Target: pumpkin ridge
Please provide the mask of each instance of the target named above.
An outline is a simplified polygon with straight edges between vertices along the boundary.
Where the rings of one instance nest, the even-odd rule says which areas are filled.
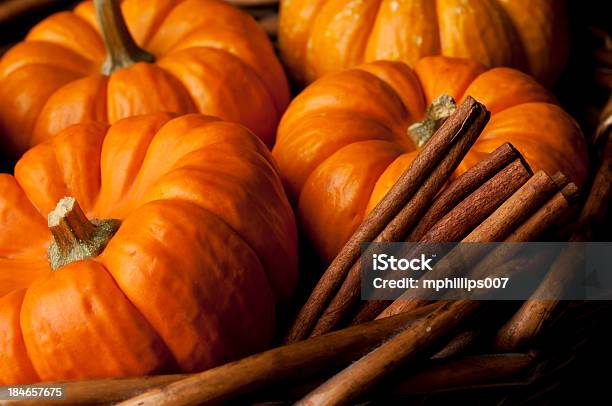
[[[178,366],[178,362],[175,358],[173,354],[159,333],[151,324],[147,318],[141,312],[131,300],[120,287],[113,275],[109,270],[106,265],[102,262],[100,256],[92,260],[100,264],[103,269],[117,288],[117,290],[126,301],[126,302],[130,304],[134,312],[138,313],[143,321],[150,327],[150,331],[154,332],[158,338],[157,342],[164,347],[164,351],[167,356],[171,358],[170,365],[165,366],[173,369]],[[105,330],[101,329],[100,330],[103,334]]]
[[[432,22],[435,24],[434,32],[436,32],[437,44],[437,49],[440,54],[442,53],[442,39],[440,33],[440,14],[439,12],[440,0],[434,0],[434,6],[433,8],[435,17]],[[429,55],[422,55],[420,59],[424,57],[431,56]],[[413,68],[413,70],[416,75],[416,72]],[[420,78],[419,81],[420,83]]]
[[[400,147],[395,143],[382,140],[365,140],[346,145],[338,150],[323,161],[312,171],[306,179],[299,193],[297,200],[298,212],[302,211],[303,202],[302,201],[304,192],[307,191],[307,186],[313,176],[317,175],[319,170],[330,161],[340,154],[344,152],[349,148],[354,148],[360,144],[375,143],[373,142],[387,143],[396,149],[396,154],[390,159],[387,158],[388,162],[379,171],[378,175],[373,176],[374,179],[369,187],[369,192],[362,192],[369,197],[364,200],[356,210],[352,218],[357,221],[357,225],[364,217],[370,200],[376,184],[388,166],[396,160],[402,153]],[[333,258],[327,258],[327,260],[331,260]]]
[[[417,77],[421,85],[421,89],[425,98],[425,104],[428,108],[427,95],[422,83],[427,83],[427,79],[423,74],[428,74],[431,67],[429,64],[440,61],[444,62],[455,61],[459,62],[468,60],[464,58],[448,57],[435,55],[422,58],[414,67],[413,70]],[[474,81],[483,74],[490,70],[483,67],[485,66],[475,61],[473,66],[465,66],[460,68],[468,71],[475,68],[480,69],[480,73],[470,78],[469,82],[465,83],[462,83],[463,88],[456,88],[457,95],[449,95],[452,97],[459,103],[467,96],[465,93]],[[440,96],[440,94],[432,95],[433,99]],[[423,69],[423,64],[427,65]]]
[[[285,36],[279,34],[285,31],[285,19],[279,17],[287,12],[288,2],[281,1],[279,7],[278,47],[282,50],[282,54],[284,54],[284,61],[288,69],[288,73],[298,82],[302,84],[307,82],[308,73],[296,73],[295,66],[305,65],[305,70],[308,70],[308,46],[311,36],[312,29],[321,9],[324,5],[326,1],[320,1],[312,2],[311,7],[315,7],[310,16],[309,24],[305,24],[303,35],[304,40],[299,46],[300,50],[295,52],[296,44],[289,47],[285,44]]]
[[[538,98],[543,95],[536,94],[534,98],[521,100],[519,95],[519,100],[512,100],[509,104],[506,100],[503,107],[499,109],[499,99],[504,100],[508,98],[509,96],[502,91],[496,95],[495,105],[491,104],[488,108],[492,110],[492,114],[495,115],[517,106],[529,103],[542,103],[555,105],[559,104],[555,96],[551,94],[531,76],[521,71],[508,67],[496,67],[485,71],[476,76],[463,92],[459,100],[463,101],[468,96],[468,92],[473,85],[475,83],[484,76],[487,77],[495,74],[497,75],[502,74],[506,71],[509,71],[513,74],[518,74],[518,77],[511,78],[511,81],[523,81],[524,84],[539,88],[538,90],[542,90],[546,97],[545,99]],[[474,96],[472,93],[470,96]]]
[[[340,144],[335,148],[330,148],[328,153],[322,156],[314,162],[310,171],[304,177],[302,184],[302,188],[312,173],[329,158],[334,154],[343,148],[358,142],[371,141],[387,141],[399,145],[397,137],[408,137],[404,134],[399,134],[384,123],[376,118],[367,117],[363,120],[368,120],[385,129],[383,137],[371,135],[366,135],[364,139],[349,139],[346,143]],[[296,139],[293,133],[304,134],[304,130],[299,123],[288,131],[283,133],[283,144],[288,145],[287,149],[292,150],[296,147],[292,145],[299,145],[305,138]],[[340,116],[352,114],[343,109],[339,108],[333,109],[329,109],[330,114],[319,112],[305,115],[301,122],[314,118],[321,118],[332,119],[334,113],[338,113]],[[295,200],[299,201],[299,195]],[[310,134],[311,138],[316,135]],[[301,195],[301,187],[300,192]]]
[[[75,13],[71,10],[65,10],[52,15],[46,18],[33,27],[31,31],[26,35],[25,40],[27,42],[31,41],[31,33],[41,24],[57,16],[67,16],[71,18],[74,17],[81,23],[88,28],[91,28],[93,33],[97,36],[101,43],[102,39],[100,33],[84,18],[80,14]],[[37,39],[38,41],[45,42],[63,47],[71,50],[76,53],[83,58],[93,62],[96,66],[103,61],[104,55],[102,55],[102,60],[95,59],[94,57],[90,57],[87,53],[81,53],[76,49],[68,47],[64,44],[57,41],[53,41]],[[72,35],[77,36],[80,34],[77,32],[71,32]],[[102,42],[102,48],[103,52],[105,51],[104,47]]]
[[[61,181],[63,189],[62,193],[72,188],[71,193],[75,193],[73,186],[80,186],[78,185],[73,185],[70,178],[66,178],[67,174],[65,170],[67,166],[65,159],[61,159],[58,155],[59,150],[58,145],[62,145],[66,141],[73,141],[67,145],[74,150],[77,141],[86,141],[90,147],[94,141],[98,143],[95,155],[99,156],[108,126],[93,122],[90,122],[69,127],[56,136],[51,138],[28,151],[15,165],[15,180],[22,189],[25,195],[34,207],[45,220],[46,212],[52,210],[53,207],[40,207],[39,204],[44,204],[44,202],[36,202],[29,192],[32,189],[24,187],[22,183],[21,168],[25,165],[27,170],[30,163],[27,157],[34,156],[34,163],[44,165],[45,175],[49,175],[49,171],[53,171],[53,175],[62,175]],[[95,188],[91,192],[86,201],[79,196],[81,202],[86,207],[85,211],[88,212],[92,209],[99,196],[101,184],[101,169],[99,165],[92,165],[92,169],[96,172],[95,181]],[[29,178],[30,172],[26,170],[25,175],[25,181],[29,182],[32,179]],[[40,150],[47,151],[42,160],[38,155]],[[77,132],[82,129],[89,132],[83,134]],[[79,154],[70,154],[78,157]],[[46,158],[52,157],[51,161]]]
[[[240,145],[246,150],[254,152],[261,157],[266,160],[271,167],[277,173],[276,162],[272,156],[270,151],[260,138],[255,135],[247,128],[240,124],[236,123],[227,122],[227,121],[218,120],[216,121],[212,121],[206,124],[212,126],[238,126],[244,129],[244,134],[248,134],[248,138],[253,141],[253,144],[249,144],[248,148],[243,144]],[[205,148],[213,145],[227,143],[232,144],[226,139],[211,143],[205,145]]]
[[[149,162],[154,159],[149,156],[154,152],[150,152],[151,145],[155,140],[162,129],[167,125],[175,120],[191,116],[191,114],[187,114],[179,117],[171,117],[159,126],[153,131],[153,136],[149,139],[145,150],[138,164],[138,170],[134,172],[130,185],[126,187],[126,191],[124,195],[131,195],[135,196],[135,199],[140,200],[159,180],[159,179],[179,166],[181,159],[193,152],[198,150],[191,151],[175,160],[172,164],[167,167],[163,173],[157,173],[158,177],[154,179],[147,179],[146,173],[142,172],[145,170],[150,171],[150,168],[145,168],[144,164],[150,165]],[[190,127],[189,132],[204,128],[213,122],[206,122]]]
[[[180,49],[177,51],[171,51],[160,59],[160,63],[158,66],[163,69],[177,79],[177,80],[185,89],[192,99],[193,104],[197,106],[198,104],[191,94],[191,88],[180,78],[175,75],[168,69],[163,66],[163,59],[170,58],[175,54],[179,54],[183,52],[188,52],[194,49],[199,48],[210,50],[224,54],[228,58],[232,59],[244,69],[249,71],[252,75],[259,83],[266,93],[271,103],[270,104],[274,110],[275,116],[274,118],[276,123],[278,123],[282,114],[282,111],[280,111],[272,91],[271,91],[270,86],[253,67],[237,55],[224,48],[219,48],[211,46],[199,46],[195,47]]]
[[[159,334],[129,298],[122,290],[105,264],[100,261],[99,258],[84,261],[80,263],[69,264],[66,268],[58,269],[57,273],[51,273],[45,277],[39,278],[36,282],[32,284],[32,289],[28,288],[24,297],[24,302],[30,295],[36,295],[31,291],[37,289],[41,285],[56,282],[57,278],[68,279],[72,285],[78,285],[82,282],[69,277],[69,272],[90,271],[89,269],[73,269],[81,264],[91,263],[98,267],[95,271],[98,277],[111,283],[114,288],[113,292],[125,300],[121,304],[123,308],[125,305],[132,315],[137,317],[131,321],[140,323],[139,330],[149,327],[145,332],[155,334],[152,341],[158,346],[150,349],[158,351],[158,355],[171,358],[161,366],[163,370],[172,364],[176,365],[176,361],[173,357],[173,355]],[[28,357],[32,358],[32,353],[41,352],[40,343],[31,338],[26,341],[27,335],[23,335]],[[81,361],[73,351],[67,351],[63,350],[62,355],[70,359],[69,365],[79,365]],[[58,343],[57,347],[65,346],[62,335],[56,331],[52,332],[51,342]],[[103,344],[103,348],[109,349],[106,352],[102,351],[105,356],[105,362],[108,362],[108,354],[114,354],[107,340],[99,340],[97,344]],[[89,322],[85,324],[88,329],[104,333],[95,335],[100,337],[109,336],[104,330],[93,328],[97,324]],[[93,313],[97,313],[85,294],[82,301],[83,307]],[[26,330],[26,321],[32,321],[26,319],[27,315],[20,311],[20,325],[22,333]],[[113,358],[114,367],[120,366],[117,361],[125,359],[125,352]],[[54,368],[46,357],[38,362],[43,362],[43,368],[50,369]],[[36,373],[44,380],[43,374],[37,366],[32,362]],[[124,375],[128,372],[124,369],[120,372]],[[130,358],[137,361],[134,365],[137,365],[140,359]],[[113,334],[109,337],[117,337],[117,334]]]
[[[384,188],[385,194],[389,191],[392,185],[385,187],[382,183],[383,179],[386,175],[389,170],[399,162],[404,159],[409,155],[413,154],[413,159],[404,167],[402,172],[406,170],[412,163],[417,150],[413,151],[404,152],[391,161],[387,166],[381,173],[374,185],[369,195],[368,201],[365,209],[363,218],[365,218],[374,208],[380,201],[384,195],[381,198],[375,199],[375,195],[379,188]],[[396,182],[399,177],[393,181]],[[398,175],[402,175],[399,172]]]
[[[244,66],[248,66],[262,82],[270,93],[271,98],[279,116],[290,102],[289,88],[282,65],[275,59],[272,61],[276,66],[263,67],[258,65],[259,57],[254,61],[247,55],[242,55],[239,49],[235,49],[231,46],[227,46],[227,41],[220,41],[213,35],[209,38],[202,41],[198,41],[186,47],[181,44],[184,42],[188,42],[192,36],[196,36],[201,32],[214,32],[205,25],[200,25],[190,31],[159,57],[163,58],[175,53],[200,47],[204,47],[218,51],[222,51],[238,59]],[[262,44],[253,43],[248,46],[247,51],[255,50],[257,55],[266,58],[271,55],[276,59],[273,48],[267,42]],[[226,30],[225,32],[241,36],[246,34],[232,30]],[[280,92],[274,92],[271,90],[279,86]],[[263,75],[266,74],[267,78]]]
[[[8,84],[0,90],[0,105],[0,127],[5,138],[4,142],[5,150],[8,155],[17,156],[16,154],[27,151],[33,137],[33,129],[36,123],[27,113],[15,112],[13,103],[18,98],[13,98],[15,94],[15,84],[35,71],[39,77],[25,86],[21,85],[17,92],[31,96],[36,92],[40,91],[41,78],[46,81],[45,86],[51,85],[46,93],[54,93],[58,88],[79,78],[79,76],[68,70],[60,69],[43,64],[35,64],[31,65],[25,65],[14,71],[7,77],[0,81]],[[30,111],[36,111],[36,107],[43,108],[36,103],[43,100],[47,103],[44,95],[38,94],[36,100],[29,100]],[[8,124],[11,119],[18,126],[12,126]],[[31,85],[37,85],[36,91]],[[9,89],[9,94],[4,93]],[[36,112],[35,118],[40,111]]]
[[[400,102],[404,109],[404,115],[412,121],[419,118],[413,116],[411,107],[404,101],[404,97],[400,93],[400,89],[397,88],[382,75],[378,74],[370,68],[389,63],[388,61],[373,61],[359,66],[354,69],[357,69],[366,72],[380,80],[387,85],[394,95]],[[425,100],[425,96],[419,79],[412,67],[408,67],[418,81],[417,85],[417,89],[421,97],[426,110]],[[401,138],[406,138],[406,129],[402,129],[396,134]],[[394,65],[398,62],[389,62]],[[425,112],[424,111],[421,111],[421,115]]]
[[[95,65],[92,60],[87,59],[75,52],[75,51],[60,44],[38,40],[32,41],[24,41],[7,50],[0,60],[0,79],[4,79],[16,71],[26,66],[43,66],[51,68],[58,69],[73,73],[77,76],[84,77],[90,74],[89,72],[85,73],[75,69],[71,69],[64,65],[60,65],[51,63],[25,63],[22,59],[14,61],[9,70],[4,67],[6,58],[4,57],[23,44],[38,44],[47,47],[55,47],[61,49],[61,51],[69,53],[88,62],[93,66]],[[58,61],[56,60],[52,60],[49,62]]]
[[[365,57],[369,42],[370,42],[372,33],[380,14],[381,6],[384,0],[374,0],[377,1],[376,11],[375,15],[371,18],[367,27],[365,27],[366,34],[365,36],[366,40],[363,42],[363,46],[360,53],[359,63],[361,64],[365,62]]]
[[[232,244],[239,243],[242,248],[240,255],[246,255],[258,262],[254,265],[261,273],[258,277],[263,277],[272,302],[270,311],[274,311],[274,298],[264,269],[256,254],[233,229],[225,226],[226,223],[208,210],[191,201],[170,198],[151,201],[140,206],[123,220],[125,225],[123,230],[124,234],[132,234],[125,227],[133,227],[134,218],[151,210],[157,210],[161,212],[160,206],[165,206],[163,210],[165,219],[176,216],[184,216],[190,213],[190,209],[198,213],[194,219],[203,221],[208,224],[213,223],[219,226],[219,234],[228,233],[223,237],[229,238]],[[193,342],[199,348],[186,347],[184,342],[179,347],[176,341],[177,337],[170,329],[163,334],[157,327],[168,327],[164,320],[151,321],[151,317],[157,317],[160,312],[158,308],[150,308],[146,310],[140,307],[149,305],[146,301],[136,302],[129,296],[135,292],[129,293],[122,289],[123,292],[153,328],[167,347],[183,371],[194,371],[194,367],[198,369],[203,369],[202,361],[208,368],[219,363],[219,357],[225,358],[228,354],[211,354],[206,348],[202,347],[201,341]],[[221,326],[225,324],[218,314],[214,312],[202,312],[202,310],[212,308],[212,303],[204,291],[202,295],[196,295],[200,302],[197,315],[187,314],[182,315],[190,322],[201,328],[204,324],[209,327]],[[134,278],[126,278],[122,269],[114,269],[117,260],[116,255],[122,256],[121,248],[112,245],[112,241],[101,259],[120,288],[127,283],[131,283]],[[160,252],[169,251],[168,242],[164,240],[165,236],[161,236],[157,233],[147,233],[147,251],[139,253],[146,256],[150,251]],[[215,343],[220,339],[217,328],[207,328],[205,342]],[[179,359],[179,353],[186,351],[192,355],[188,358]],[[204,248],[205,252],[211,248],[205,243],[198,248]],[[132,247],[142,245],[142,241],[136,240]],[[235,294],[237,290],[230,284],[231,294]],[[219,243],[218,238],[213,238],[210,243]],[[126,240],[125,236],[117,234],[120,240]],[[150,229],[153,223],[140,229]],[[199,292],[190,290],[188,294],[192,295]],[[122,282],[117,281],[117,275],[121,275]],[[167,340],[175,341],[172,346]],[[121,241],[117,244],[121,245],[125,241]],[[265,292],[257,292],[257,294],[265,294]],[[204,268],[199,272],[206,272]],[[195,288],[200,285],[196,282]],[[134,238],[128,235],[128,239]]]
[[[523,71],[533,72],[532,66],[527,54],[526,46],[520,34],[518,28],[501,1],[500,0],[496,0],[492,2],[499,12],[502,17],[506,22],[506,24],[512,31],[512,36],[515,40],[513,45],[518,45],[520,48],[520,56],[519,60],[523,63],[518,64],[514,63],[509,67]]]
[[[131,306],[133,311],[139,314],[142,321],[148,325],[151,331],[155,333],[157,337],[157,342],[164,347],[165,352],[167,356],[171,357],[170,363],[175,366],[179,364],[170,350],[167,345],[161,337],[158,331],[151,325],[149,321],[140,311],[120,287],[112,274],[107,268],[105,264],[97,259],[92,259],[101,266],[114,284],[119,293]],[[88,329],[95,331],[97,336],[107,336],[105,328],[96,328],[96,323],[88,323]],[[112,349],[107,340],[100,340],[109,353],[112,353]],[[122,358],[127,356],[123,353]],[[128,355],[133,355],[129,352],[127,352]],[[134,357],[128,357],[132,359]],[[157,372],[156,370],[151,372]]]
[[[235,228],[230,222],[232,218],[227,219],[196,200],[183,196],[173,188],[160,199],[153,195],[153,199],[149,199],[149,193],[178,173],[184,175],[190,171],[201,173],[203,168],[196,163],[189,163],[190,156],[196,156],[208,149],[217,149],[222,146],[227,146],[236,156],[240,155],[239,160],[244,162],[246,168],[256,165],[261,169],[257,174],[266,174],[262,181],[267,192],[276,194],[276,199],[281,200],[285,198],[284,190],[281,183],[273,175],[276,171],[268,160],[256,151],[231,144],[230,142],[221,141],[193,151],[183,156],[177,165],[170,169],[147,188],[139,202],[139,206],[157,200],[184,201],[196,205],[213,215],[230,229],[249,246],[260,262],[276,299],[280,302],[287,300],[286,294],[279,290],[284,285],[294,285],[297,281],[297,273],[283,281],[279,275],[283,274],[287,275],[286,271],[279,269],[278,265],[261,244],[257,244],[255,240],[258,236]],[[240,184],[240,177],[226,170],[210,168],[213,163],[209,162],[204,171],[205,175],[201,180],[214,186],[207,178],[213,178],[221,184]],[[282,253],[281,258],[290,258],[295,255],[278,236],[286,235],[285,231],[275,227],[269,230],[274,244]],[[267,203],[261,200],[256,194],[248,202],[248,210],[266,214],[268,207]],[[214,195],[225,195],[229,189],[222,189]],[[236,204],[234,208],[240,210],[241,204]],[[220,152],[228,152],[228,149],[220,149]],[[256,218],[261,219],[267,216],[261,215]],[[277,225],[270,221],[269,225]]]
[[[233,227],[223,218],[214,212],[203,206],[191,200],[175,196],[166,198],[153,201],[156,202],[181,202],[193,205],[198,207],[216,220],[222,223],[231,231],[233,235],[243,243],[253,254],[257,259],[266,278],[271,289],[274,284],[271,281],[270,274],[268,270],[264,267],[263,262],[260,255],[248,241]],[[150,203],[149,201],[144,204]]]
[[[191,93],[190,89],[183,83],[183,81],[172,72],[159,64],[156,64],[157,68],[158,67],[171,77],[174,81],[175,86],[176,85],[180,85],[185,94],[188,95],[191,104],[197,109],[197,105],[196,100]]]
[[[132,174],[127,183],[122,185],[122,189],[119,191],[119,195],[124,198],[135,193],[137,180],[141,177],[142,167],[148,152],[149,146],[157,133],[163,125],[172,120],[173,116],[167,113],[155,113],[142,116],[129,118],[131,122],[141,119],[147,120],[142,124],[144,128],[138,128],[139,132],[146,134],[148,129],[151,136],[147,139],[143,137],[142,142],[147,144],[142,153],[137,160],[131,160],[130,170],[124,171]],[[117,127],[122,125],[121,120],[109,128],[104,138],[100,156],[100,171],[101,175],[100,182],[100,191],[96,200],[93,206],[94,213],[101,213],[104,208],[100,199],[103,191],[103,187],[107,184],[104,176],[106,172],[103,166],[107,161],[113,159],[108,157],[110,154],[107,149],[117,147],[111,144],[110,146],[105,145],[114,141],[114,131],[109,137],[113,127]],[[130,148],[138,149],[141,144],[129,145]],[[113,201],[116,205],[119,201]],[[158,119],[161,121],[151,122]],[[135,154],[131,154],[132,159]],[[120,147],[124,147],[123,143]],[[149,130],[150,124],[152,126]]]
[[[244,18],[249,16],[245,16],[239,13],[235,13],[237,9],[223,1],[195,0],[180,0],[172,7],[164,17],[149,40],[150,42],[157,35],[163,26],[167,19],[171,16],[173,12],[180,7],[187,7],[183,5],[190,2],[193,3],[220,3],[216,5],[230,10],[234,13],[236,18]],[[194,32],[203,27],[205,27],[205,24],[195,24],[189,29],[182,33],[179,37],[175,38],[173,43],[165,46],[166,50],[158,55],[160,58],[169,54],[182,42]]]
[[[300,123],[306,120],[320,118],[345,118],[342,116],[350,117],[353,113],[342,108],[331,106],[323,111],[317,111],[309,112],[302,117],[296,124],[287,130],[284,127],[281,135],[276,140],[287,140],[292,139],[293,134],[292,133],[300,129]],[[374,117],[365,117],[366,120],[375,122],[386,129],[395,136],[396,134],[390,126]]]
[[[186,165],[182,162],[190,156],[200,153],[210,147],[213,147],[221,145],[226,145],[233,146],[228,141],[224,140],[220,140],[215,142],[208,144],[196,149],[190,151],[181,156],[165,171],[161,174],[160,178],[167,175],[176,170],[183,169],[183,168],[196,167],[191,165]],[[244,148],[244,151],[254,152],[265,160],[269,167],[269,169],[274,170],[269,161],[264,157],[256,151],[249,148]],[[158,179],[151,183],[149,188],[159,181]],[[206,127],[206,125],[201,126],[192,128],[194,129]],[[145,154],[143,161],[143,163],[147,156],[145,152]]]
[[[165,21],[167,17],[171,14],[173,10],[183,2],[186,0],[175,0],[170,3],[170,7],[167,8],[162,18],[152,24],[147,35],[144,39],[141,45],[143,48],[148,49],[149,42],[154,36]]]
[[[2,173],[0,176],[0,217],[4,217],[2,213],[2,209],[7,208],[12,214],[13,222],[3,222],[0,229],[7,230],[9,226],[10,228],[18,231],[20,223],[14,222],[14,220],[27,219],[28,235],[22,240],[10,239],[11,247],[18,247],[0,254],[0,278],[1,280],[2,267],[1,260],[24,260],[31,259],[39,256],[31,254],[42,254],[39,259],[44,259],[44,251],[48,242],[48,235],[43,235],[39,232],[46,232],[45,218],[29,199],[21,185],[17,181],[15,177],[11,175]],[[11,199],[11,195],[17,198],[15,200]],[[9,186],[2,186],[7,183]]]
[[[48,139],[49,137],[46,131],[48,129],[39,129],[39,126],[50,102],[55,100],[56,96],[67,89],[81,81],[88,79],[95,78],[95,75],[86,75],[64,84],[51,93],[43,105],[36,119],[27,144],[31,147],[37,144],[36,139]],[[95,105],[103,108],[105,112],[101,115],[105,117],[104,122],[109,124],[108,115],[108,76],[105,76],[104,89],[99,89],[100,92],[96,98]],[[82,119],[74,122],[65,127],[66,128],[72,125],[81,123]],[[104,99],[104,103],[99,103],[99,99]],[[55,113],[59,110],[55,109]],[[98,121],[94,119],[90,121]]]
[[[409,116],[409,112],[406,106],[394,87],[376,75],[368,71],[356,67],[336,74],[332,74],[322,79],[320,83],[322,87],[328,83],[333,83],[343,76],[347,73],[354,72],[359,75],[364,75],[368,78],[370,82],[374,82],[384,90],[378,92],[384,94],[391,103],[385,103],[394,105],[399,107],[401,111],[393,111],[390,122],[384,121],[387,117],[378,117],[375,115],[369,115],[365,112],[356,112],[379,122],[392,129],[397,122],[402,122],[404,118]],[[334,110],[347,110],[346,106],[336,107],[337,101],[324,105],[320,105],[315,108],[311,108],[304,113],[301,113],[301,118],[314,113],[333,111]],[[331,93],[328,88],[323,91],[317,87],[312,93],[308,93],[308,88],[299,95],[307,100],[313,97],[313,93],[317,98]],[[406,134],[401,124],[392,132],[400,134]],[[301,100],[296,97],[293,101]],[[398,113],[397,117],[395,113]]]
[[[18,331],[13,331],[19,343],[23,350],[22,356],[19,357],[21,362],[25,362],[26,366],[22,364],[19,366],[23,367],[19,372],[22,376],[19,378],[23,379],[23,375],[27,375],[26,381],[16,383],[25,384],[32,383],[40,380],[40,378],[35,370],[25,344],[23,332],[19,318],[20,318],[21,310],[27,288],[21,288],[7,293],[6,295],[0,296],[0,306],[3,300],[7,300],[15,298],[17,299],[12,303],[17,305],[18,308],[14,308],[14,315],[18,318],[17,323],[13,325],[20,330]],[[10,384],[10,381],[3,381],[0,376],[0,385]],[[2,374],[2,369],[7,368],[0,363],[0,374]],[[0,312],[0,317],[4,316]]]

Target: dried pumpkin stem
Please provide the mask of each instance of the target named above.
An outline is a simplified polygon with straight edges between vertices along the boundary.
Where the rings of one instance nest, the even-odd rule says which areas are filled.
[[[54,238],[53,242],[48,249],[48,261],[53,271],[72,262],[96,257],[101,253],[110,239],[118,229],[120,222],[114,219],[103,220],[99,221],[95,220],[89,221],[74,197],[64,197],[58,203],[55,209],[48,214],[48,226]]]
[[[107,52],[107,57],[101,68],[101,74],[108,75],[119,69],[126,67],[138,62],[154,62],[154,56],[138,46],[130,34],[122,14],[119,0],[94,0],[95,10],[100,27]]]
[[[408,129],[408,134],[416,147],[419,148],[426,144],[431,137],[446,120],[453,114],[456,109],[456,103],[452,97],[443,93],[441,96],[437,97],[427,109],[425,119],[419,122],[412,124]]]

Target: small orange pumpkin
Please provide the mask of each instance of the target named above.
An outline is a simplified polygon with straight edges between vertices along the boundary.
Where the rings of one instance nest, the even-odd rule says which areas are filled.
[[[71,124],[93,120],[110,123],[129,116],[163,111],[181,113],[200,112],[243,124],[257,135],[269,146],[273,144],[276,125],[289,101],[289,92],[286,78],[266,34],[249,15],[225,3],[215,0],[124,0],[120,9],[118,0],[97,0],[80,3],[72,12],[60,12],[47,18],[32,28],[24,41],[11,48],[0,61],[0,142],[14,157]]]
[[[302,82],[308,83],[324,75],[375,60],[400,60],[412,65],[424,56],[439,55],[472,59],[488,67],[509,66],[528,72],[542,83],[551,84],[559,76],[566,60],[568,37],[564,0],[281,0],[279,31],[279,44],[283,58],[293,77]]]
[[[505,142],[510,142],[524,155],[534,170],[542,169],[551,174],[561,170],[577,184],[584,182],[587,172],[587,156],[584,138],[577,123],[558,106],[550,93],[526,74],[509,68],[496,68],[489,70],[474,61],[444,57],[428,57],[421,60],[413,69],[401,62],[379,61],[327,76],[313,83],[293,100],[280,123],[273,153],[278,162],[287,191],[297,207],[299,221],[321,255],[328,261],[334,257],[357,227],[409,165],[416,154],[416,143],[427,141],[421,134],[433,122],[430,116],[421,124],[415,124],[424,118],[428,106],[442,95],[448,95],[460,102],[467,94],[485,104],[491,112],[491,119],[478,140],[458,168],[460,174]],[[429,112],[434,113],[445,106],[441,103]]]
[[[292,294],[297,278],[295,220],[267,146],[244,127],[195,114],[173,119],[165,113],[122,119],[109,128],[99,123],[76,124],[27,152],[16,165],[15,176],[0,173],[0,385],[40,381],[135,375],[164,371],[198,371],[264,348],[269,343],[275,323],[275,303],[286,303]]]

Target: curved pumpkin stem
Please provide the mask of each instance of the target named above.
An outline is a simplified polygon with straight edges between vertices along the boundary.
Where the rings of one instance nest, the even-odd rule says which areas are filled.
[[[452,97],[443,93],[433,101],[426,111],[426,116],[424,120],[412,124],[408,129],[408,133],[416,148],[419,148],[426,144],[431,137],[446,120],[453,114],[456,109],[456,103]]]
[[[97,17],[100,27],[107,52],[107,57],[101,68],[101,73],[107,75],[111,74],[116,70],[126,67],[138,62],[154,62],[154,56],[136,45],[136,44],[129,32],[121,11],[121,8],[118,0],[94,0],[94,4]]]
[[[96,257],[101,253],[120,225],[120,221],[112,219],[90,222],[85,215],[74,197],[64,197],[58,203],[54,210],[48,214],[48,226],[54,238],[53,242],[48,249],[48,258],[51,269],[55,270],[72,262]]]

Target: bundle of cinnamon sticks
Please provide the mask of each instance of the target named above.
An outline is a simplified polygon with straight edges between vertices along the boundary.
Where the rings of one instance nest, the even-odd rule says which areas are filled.
[[[355,399],[366,390],[401,365],[432,348],[438,340],[474,313],[482,303],[477,301],[461,300],[451,303],[446,303],[428,316],[414,323],[380,347],[328,380],[300,401],[301,405],[320,404],[335,405],[344,404]],[[577,195],[577,188],[560,173],[551,178],[542,172],[538,172],[528,180],[509,198],[465,237],[460,241],[499,241],[514,242],[536,240],[550,227],[566,215]],[[538,297],[559,297],[579,268],[581,260],[574,251],[562,251],[553,263],[548,273],[532,296],[498,332],[494,342],[498,350],[513,351],[538,336],[558,305],[559,300],[539,300]],[[589,224],[595,220],[602,220],[612,196],[612,145],[611,134],[612,122],[607,116],[602,118],[598,136],[603,146],[603,155],[590,192],[570,241],[582,241],[591,237]],[[378,317],[383,318],[417,308],[424,302],[412,299],[407,295],[386,308]],[[511,252],[494,252],[485,257],[471,272],[477,273],[497,265],[493,261],[509,257]],[[447,265],[439,268],[442,276],[453,271],[452,252],[443,259],[450,258]],[[443,228],[444,222],[440,221],[425,234],[435,235]],[[503,245],[498,249],[512,251],[511,246]],[[461,203],[449,210],[449,214],[461,207]]]
[[[504,144],[475,166],[451,183],[449,187],[440,191],[487,123],[489,115],[485,107],[469,96],[451,117],[440,128],[395,185],[355,232],[323,275],[298,315],[286,337],[286,343],[330,332],[344,323],[357,324],[378,317],[384,317],[418,307],[423,301],[410,300],[410,296],[405,296],[391,304],[383,301],[359,302],[360,289],[361,245],[368,242],[413,241],[425,244],[450,241],[473,242],[516,242],[534,240],[567,213],[577,195],[577,187],[559,173],[551,177],[541,170],[534,175],[519,152],[509,144]],[[444,258],[446,266],[439,265],[435,268],[440,277],[453,276],[453,255]]]
[[[405,238],[423,243],[449,241],[474,242],[517,242],[535,240],[567,214],[576,198],[579,190],[560,173],[552,177],[541,171],[532,176],[531,170],[516,150],[509,145],[503,145],[486,159],[453,182],[448,189],[437,196],[434,192],[423,207],[430,207],[427,212],[412,210],[406,218],[401,215],[411,207],[420,206],[409,201],[389,223],[374,210],[361,227],[373,230],[383,229],[373,241],[396,241]],[[343,404],[352,401],[377,382],[411,359],[425,355],[431,356],[442,338],[446,338],[479,309],[482,303],[471,299],[446,303],[423,319],[418,320],[377,349],[328,380],[305,397],[299,404]],[[354,247],[368,240],[359,240],[359,229],[339,255],[342,260],[330,266],[315,289],[326,294],[311,295],[289,333],[288,341],[314,336],[330,331],[354,314],[352,322],[362,322],[374,317],[383,318],[414,310],[426,304],[426,300],[414,298],[414,290],[409,290],[393,303],[370,301],[358,306],[360,278],[360,258],[355,258]],[[486,121],[486,109],[479,105],[485,112],[483,118],[465,126],[446,125],[440,128],[438,135],[441,139],[459,140],[470,139],[473,133],[479,134]],[[511,256],[506,245],[481,259],[478,255],[467,259],[474,262],[472,272],[476,274]],[[457,261],[452,250],[427,275],[439,278],[458,276]],[[452,118],[464,123],[469,114],[465,106],[478,106],[477,102],[468,99]],[[441,173],[435,170],[417,188],[414,196],[422,196],[429,192],[430,179]],[[381,203],[394,207],[397,201],[393,196],[393,188]],[[391,224],[402,224],[390,233],[386,232]],[[344,274],[344,279],[339,283],[337,274]],[[460,161],[464,156],[459,154],[454,157]],[[394,187],[402,187],[401,179]],[[312,321],[319,319],[310,330]],[[462,267],[466,260],[463,255]]]

